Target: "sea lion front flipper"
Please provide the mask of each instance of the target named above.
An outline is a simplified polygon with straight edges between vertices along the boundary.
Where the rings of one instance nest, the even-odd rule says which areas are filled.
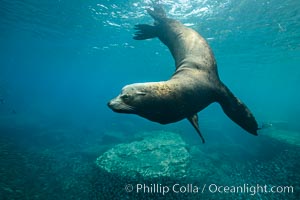
[[[220,91],[221,91],[218,100],[225,114],[233,121],[245,130],[250,133],[254,135],[257,135],[257,130],[259,130],[257,121],[256,120],[251,112],[243,102],[233,95],[233,93],[223,84]]]
[[[133,39],[138,40],[143,40],[152,38],[157,37],[157,31],[155,26],[144,24],[137,24],[139,25],[135,25],[135,29],[136,31],[134,35]]]
[[[198,121],[198,117],[197,113],[187,118],[191,123],[196,130],[199,135],[201,138],[203,143],[205,143],[204,137],[202,135],[200,131]]]

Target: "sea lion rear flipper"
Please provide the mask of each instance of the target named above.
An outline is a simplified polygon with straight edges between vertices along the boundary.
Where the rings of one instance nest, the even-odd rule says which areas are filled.
[[[204,137],[202,135],[200,131],[198,121],[198,117],[197,113],[187,118],[191,123],[196,130],[199,135],[200,136],[203,143],[205,143]]]
[[[242,102],[236,97],[233,94],[225,85],[223,85],[219,96],[218,101],[220,104],[223,110],[228,117],[241,127],[248,132],[254,135],[257,135],[258,125],[253,115],[246,105]]]
[[[137,24],[139,25],[135,25],[135,29],[136,31],[134,36],[133,39],[138,40],[143,40],[152,38],[157,37],[156,27],[151,25],[143,24]]]
[[[155,20],[159,22],[167,18],[166,13],[162,6],[159,4],[155,4],[157,3],[153,4],[153,10],[151,9],[147,9],[148,14]]]

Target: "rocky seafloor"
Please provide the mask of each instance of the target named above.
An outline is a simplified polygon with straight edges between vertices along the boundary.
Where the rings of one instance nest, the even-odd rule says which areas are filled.
[[[130,143],[120,144],[105,152],[104,154],[97,158],[96,163],[100,168],[110,173],[114,173],[123,176],[128,176],[134,178],[141,176],[147,178],[167,177],[178,178],[184,178],[187,174],[187,169],[190,162],[190,155],[186,147],[186,144],[179,135],[174,133],[161,131],[162,132],[154,132],[149,136],[144,137],[142,140],[135,141]]]
[[[256,146],[254,151],[250,147],[234,143],[229,143],[221,141],[203,145],[200,143],[196,145],[190,145],[180,133],[165,131],[143,132],[136,133],[134,137],[126,140],[123,133],[108,131],[100,136],[94,133],[79,133],[83,130],[39,130],[31,129],[27,137],[23,136],[24,130],[14,130],[10,129],[5,130],[14,134],[0,136],[0,199],[6,200],[21,199],[89,199],[93,200],[102,199],[299,199],[300,184],[299,161],[299,146],[283,140],[279,130],[271,130],[274,132],[261,135],[260,144]],[[208,185],[229,186],[241,186],[248,187],[258,185],[273,186],[293,186],[293,193],[257,193],[252,195],[251,191],[245,192],[212,192],[207,189]],[[168,187],[169,191],[163,194],[163,189]],[[75,138],[73,132],[79,132]],[[176,191],[172,191],[174,184]],[[275,136],[277,131],[279,136]],[[137,186],[142,188],[137,190]],[[202,191],[205,184],[206,188]]]

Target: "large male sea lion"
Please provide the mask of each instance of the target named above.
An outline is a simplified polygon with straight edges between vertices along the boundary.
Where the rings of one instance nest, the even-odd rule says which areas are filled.
[[[167,18],[165,11],[160,6],[155,5],[153,10],[148,8],[147,11],[155,21],[153,25],[139,24],[135,26],[136,31],[134,39],[139,40],[143,40],[158,37],[170,50],[175,61],[176,70],[170,80],[157,82],[152,82],[131,84],[124,87],[120,95],[110,101],[107,105],[114,111],[120,113],[125,113],[136,114],[152,121],[164,124],[172,123],[187,118],[196,130],[204,143],[204,139],[199,129],[197,113],[213,102],[218,102],[221,106],[226,115],[245,130],[254,135],[257,135],[258,125],[254,117],[248,108],[237,98],[232,93],[221,81],[218,74],[216,61],[212,52],[207,42],[194,30],[173,19]]]

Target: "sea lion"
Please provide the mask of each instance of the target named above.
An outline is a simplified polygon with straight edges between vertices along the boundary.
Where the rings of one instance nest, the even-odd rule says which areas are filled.
[[[176,71],[169,80],[165,81],[130,84],[124,87],[119,95],[107,104],[114,112],[123,113],[136,114],[149,120],[163,124],[173,123],[181,120],[187,118],[196,130],[204,143],[205,141],[199,129],[197,113],[213,102],[218,102],[227,116],[245,130],[254,135],[257,135],[258,125],[253,115],[244,103],[234,96],[233,94],[221,81],[218,74],[216,61],[212,51],[205,39],[194,30],[185,26],[178,21],[168,18],[164,10],[158,5],[154,5],[152,9],[147,9],[148,14],[155,20],[154,25],[140,24],[135,26],[136,32],[134,36],[134,40],[143,40],[158,37],[169,49],[175,61]]]

